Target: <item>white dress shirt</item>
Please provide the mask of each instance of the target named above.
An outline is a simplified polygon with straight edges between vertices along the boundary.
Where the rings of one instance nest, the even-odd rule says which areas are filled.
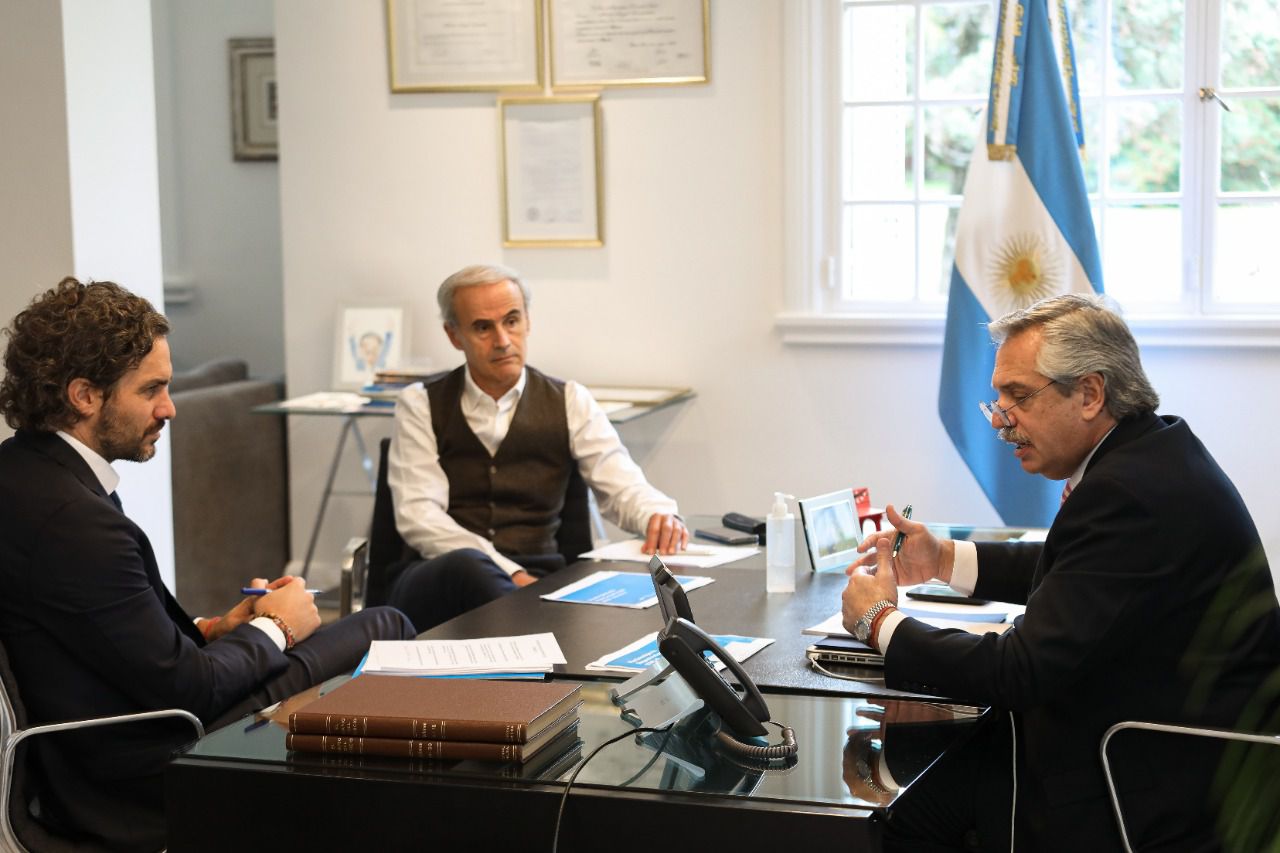
[[[957,540],[954,544],[955,551],[951,579],[949,585],[952,589],[964,596],[971,596],[976,588],[978,577],[978,562],[976,545],[971,541]],[[877,635],[878,646],[882,654],[886,651],[896,627],[907,617],[898,610],[894,610],[884,617]],[[1090,461],[1103,441],[1115,429],[1114,425],[1090,451],[1067,481],[1072,491],[1079,484]]]
[[[483,551],[510,574],[523,570],[518,564],[499,553],[489,539],[466,530],[449,515],[449,483],[439,459],[427,391],[421,382],[406,387],[397,399],[393,436],[388,459],[388,482],[393,495],[397,528],[407,543],[426,559],[464,547]],[[643,533],[653,513],[676,514],[676,502],[650,485],[624,446],[607,416],[583,385],[569,380],[564,386],[570,448],[581,475],[594,492],[602,514],[619,527],[635,533]],[[526,385],[527,372],[523,372],[515,386],[496,401],[476,385],[469,370],[464,370],[465,379],[460,408],[470,428],[492,456],[496,454],[507,434]]]
[[[107,494],[111,495],[116,491],[120,480],[119,475],[105,458],[70,434],[59,430],[56,434],[69,444],[84,460],[89,466]],[[248,623],[261,630],[270,637],[279,649],[283,651],[286,647],[286,637],[273,620],[263,617],[256,617]]]

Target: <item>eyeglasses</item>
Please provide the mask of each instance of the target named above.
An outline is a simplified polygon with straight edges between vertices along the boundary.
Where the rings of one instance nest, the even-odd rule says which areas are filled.
[[[1011,428],[1013,424],[1009,417],[1009,411],[1023,404],[1057,382],[1051,379],[1047,384],[1027,395],[1015,399],[1014,403],[1007,408],[1000,406],[996,400],[979,402],[979,408],[988,422],[997,416],[1004,427]]]

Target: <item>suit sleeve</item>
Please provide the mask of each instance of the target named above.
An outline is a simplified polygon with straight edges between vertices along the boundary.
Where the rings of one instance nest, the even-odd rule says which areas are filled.
[[[74,644],[77,657],[144,708],[182,707],[208,722],[288,665],[288,660],[265,633],[246,623],[213,643],[202,646],[182,632],[169,615],[151,580],[160,581],[146,537],[125,517],[101,500],[88,499],[72,501],[49,519],[33,562],[40,570],[32,573],[33,599],[42,611],[38,616],[63,642]]]
[[[1154,510],[1122,483],[1098,473],[1083,482],[1077,500],[1059,516],[1043,549],[1053,555],[1052,566],[1026,601],[1027,610],[1004,635],[974,635],[963,631],[935,629],[916,619],[905,619],[896,629],[886,656],[886,684],[892,687],[942,695],[1018,711],[1052,700],[1127,644],[1141,631],[1142,614],[1154,607],[1178,566],[1178,556],[1158,547],[1160,526]],[[996,597],[994,591],[1007,591],[1023,577],[1024,591],[1032,573],[1027,569],[1040,552],[1040,548],[998,547],[980,549],[978,595]]]

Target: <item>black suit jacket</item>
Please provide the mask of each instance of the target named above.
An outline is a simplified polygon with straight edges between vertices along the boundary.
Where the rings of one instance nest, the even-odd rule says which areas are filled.
[[[289,664],[286,657],[262,631],[246,624],[209,644],[163,585],[147,535],[110,501],[90,468],[71,446],[57,435],[21,432],[0,445],[0,628],[31,723],[176,707],[189,710],[208,723]],[[190,725],[174,721],[45,736],[30,741],[43,781],[40,802],[47,820],[96,836],[122,848],[163,845],[160,774],[173,749],[194,737]]]
[[[1099,447],[1080,482],[1061,509],[1043,544],[978,544],[979,578],[975,596],[1026,604],[1026,613],[1002,636],[940,631],[910,618],[897,627],[886,656],[887,685],[957,697],[1016,712],[1029,779],[1018,779],[1038,849],[1109,849],[1120,845],[1097,753],[1102,735],[1115,722],[1132,719],[1233,727],[1251,702],[1262,701],[1257,688],[1280,664],[1280,622],[1272,580],[1256,528],[1236,489],[1182,419],[1155,415],[1122,421]],[[1218,749],[1189,737],[1118,735],[1111,750],[1132,839],[1187,838],[1209,827],[1201,808],[1217,763]]]

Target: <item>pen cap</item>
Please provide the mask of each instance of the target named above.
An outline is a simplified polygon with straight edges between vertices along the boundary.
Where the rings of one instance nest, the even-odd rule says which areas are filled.
[[[787,501],[795,499],[791,495],[780,492],[774,492],[774,502],[769,515],[770,518],[785,518],[790,515]]]

